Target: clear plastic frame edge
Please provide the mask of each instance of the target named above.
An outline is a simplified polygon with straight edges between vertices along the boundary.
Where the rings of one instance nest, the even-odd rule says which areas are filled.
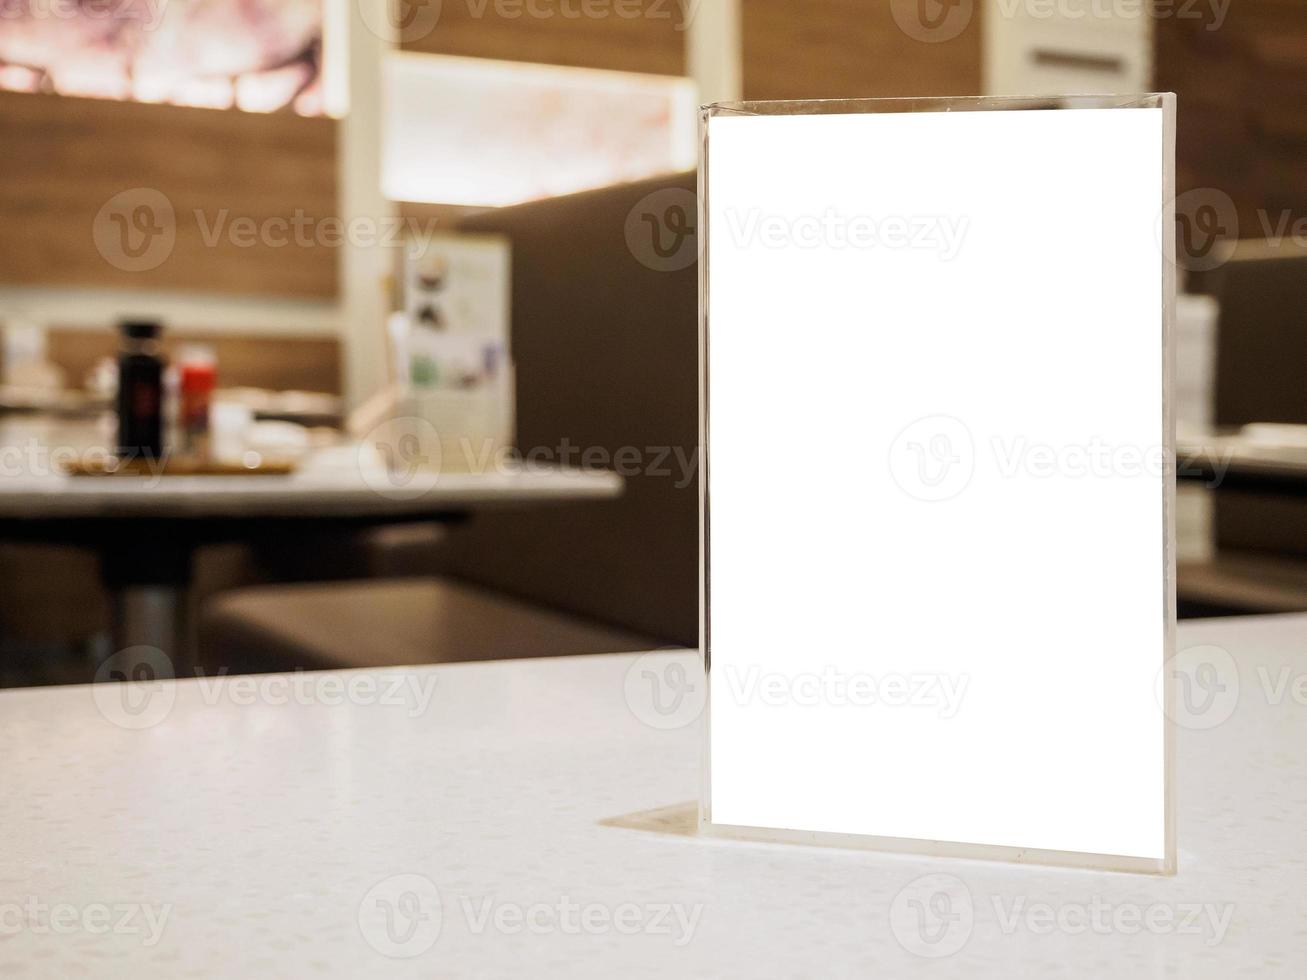
[[[701,720],[702,770],[699,796],[699,831],[707,836],[789,844],[806,844],[942,857],[980,859],[1120,872],[1174,874],[1178,867],[1174,809],[1174,696],[1172,671],[1167,668],[1175,652],[1175,447],[1172,394],[1176,267],[1174,234],[1175,95],[1167,93],[1122,96],[972,97],[715,103],[701,108],[699,187],[700,428],[700,639],[708,695]],[[1122,540],[1137,542],[1139,562],[1129,562],[1130,574],[1147,580],[1148,596],[1141,601],[1135,588],[1123,604],[1140,610],[1133,621],[1141,628],[1126,630],[1120,644],[1102,643],[1093,648],[1104,651],[1110,663],[1121,663],[1125,690],[1097,706],[1102,712],[1101,726],[1077,734],[1065,730],[1042,739],[1043,731],[1028,731],[1029,743],[1021,743],[1029,758],[1013,758],[1003,748],[1012,746],[1012,732],[1004,729],[992,753],[978,755],[982,771],[987,759],[995,766],[993,783],[969,769],[960,776],[952,758],[932,757],[932,751],[957,750],[958,734],[936,741],[930,733],[964,715],[934,721],[887,721],[888,728],[860,728],[856,719],[873,713],[844,703],[845,713],[828,711],[829,719],[804,715],[794,684],[794,664],[809,664],[813,674],[830,671],[830,647],[805,639],[802,656],[790,657],[780,638],[799,636],[800,620],[790,623],[777,616],[775,649],[756,654],[740,650],[757,625],[730,623],[723,617],[734,615],[738,621],[748,589],[720,577],[753,562],[765,567],[758,574],[794,575],[796,604],[802,607],[804,596],[823,595],[814,583],[829,585],[836,598],[816,598],[823,636],[834,635],[827,630],[822,603],[846,600],[860,590],[845,588],[848,576],[826,578],[819,562],[804,562],[801,567],[773,566],[769,536],[801,541],[811,514],[828,506],[825,492],[830,480],[857,482],[859,471],[848,474],[837,463],[841,460],[804,458],[804,452],[790,442],[777,445],[766,461],[749,455],[764,443],[748,433],[746,421],[758,396],[758,383],[747,375],[739,384],[726,380],[721,367],[728,357],[738,361],[745,344],[768,344],[785,335],[784,312],[778,313],[778,326],[761,330],[747,341],[740,336],[748,312],[762,307],[755,301],[731,304],[729,295],[775,282],[797,234],[795,211],[822,197],[776,192],[775,253],[749,253],[745,246],[735,247],[750,234],[751,211],[741,219],[739,209],[753,201],[771,200],[772,189],[784,188],[787,180],[824,182],[824,174],[805,172],[802,151],[772,166],[770,155],[757,152],[771,138],[760,126],[755,132],[762,134],[728,148],[720,120],[739,120],[728,127],[734,132],[744,132],[749,119],[776,120],[778,117],[829,117],[847,121],[854,139],[847,156],[856,158],[872,144],[896,154],[918,133],[948,146],[953,130],[939,116],[951,119],[978,112],[988,117],[1033,114],[1020,122],[1003,121],[994,138],[1000,140],[1031,126],[1033,146],[1056,140],[1080,122],[1048,120],[1050,110],[1059,115],[1111,109],[1112,116],[1137,110],[1155,110],[1153,121],[1126,124],[1125,129],[1144,127],[1139,145],[1149,148],[1140,154],[1140,166],[1147,166],[1146,187],[1127,173],[1135,163],[1129,153],[1120,162],[1122,181],[1140,189],[1139,210],[1145,200],[1152,201],[1155,181],[1156,212],[1148,219],[1156,223],[1155,265],[1138,284],[1156,298],[1156,333],[1149,303],[1138,303],[1141,320],[1149,326],[1136,389],[1140,400],[1156,397],[1160,404],[1124,419],[1127,428],[1146,416],[1150,433],[1161,424],[1155,435],[1160,480],[1153,469],[1136,485],[1148,489],[1145,504],[1139,496],[1129,505],[1139,514],[1138,527],[1147,528],[1147,543],[1141,534]],[[1049,778],[1051,758],[1092,761],[1084,767],[1087,795],[1097,787],[1115,785],[1111,779],[1115,766],[1125,788],[1117,797],[1101,799],[1102,813],[1123,805],[1144,815],[1123,818],[1120,828],[1079,827],[1070,802],[1058,809],[1058,801],[1048,799],[1058,787],[1071,787],[1066,799],[1078,799],[1075,772],[1062,783]],[[982,676],[970,678],[967,694],[979,689],[977,710],[983,713],[1005,702],[1031,710],[1031,718],[1057,723],[1058,710],[1031,698],[989,697],[1010,675],[989,663],[1001,645],[992,630],[997,619],[982,625],[982,634],[974,637],[972,661]],[[1015,797],[1026,801],[1013,804],[1006,818],[1001,805],[994,805],[994,821],[983,832],[957,834],[936,832],[941,826],[961,825],[940,816],[940,800],[952,800],[961,811],[983,801],[982,810],[992,802],[976,787],[996,786],[995,796],[1002,797],[1003,787],[1016,787],[1031,794],[1022,798],[1019,791]],[[742,459],[764,468],[756,472],[755,487],[766,487],[757,506],[776,523],[757,527],[758,543],[743,538],[740,529],[752,527],[740,515],[744,482],[735,471],[714,484],[714,464],[727,473],[730,466],[740,470]],[[878,688],[888,673],[910,682],[924,658],[896,660],[896,654],[866,656],[868,696],[883,716],[891,711],[887,690]],[[829,125],[807,123],[766,127],[778,144],[812,146],[828,150],[839,146],[843,136],[833,120]],[[834,254],[829,264],[811,263],[799,255],[799,265],[815,271],[818,284],[838,274],[830,269],[860,270],[859,262],[878,262],[891,251],[885,240],[877,240],[869,258]],[[748,678],[741,673],[759,668],[763,679],[780,664],[779,699],[768,714],[756,704],[758,687],[748,692]],[[743,194],[725,206],[717,199],[731,197],[721,181],[734,179],[745,159],[758,174],[761,198]],[[1046,692],[1051,704],[1081,690],[1081,679],[1093,689],[1084,691],[1085,699],[1102,697],[1116,689],[1087,673],[1077,673],[1074,688]],[[874,431],[856,449],[866,451],[868,466],[884,464],[887,451],[892,465],[897,442],[877,441]],[[1148,719],[1141,702],[1142,666],[1126,658],[1125,647],[1135,650],[1156,678],[1149,692],[1156,715]],[[1104,740],[1116,748],[1102,748],[1110,757],[1091,756],[1086,741],[1099,738],[1105,729],[1138,721],[1138,731],[1147,737],[1114,731]],[[1049,638],[1052,657],[1071,655],[1077,648],[1069,625],[1066,633]],[[761,589],[755,609],[757,617],[770,621],[776,612],[772,588]],[[827,791],[832,771],[848,776],[848,782],[866,784],[858,793]],[[870,630],[879,630],[880,614],[874,589],[866,591],[866,621]],[[880,566],[902,558],[911,566],[915,560],[907,553],[873,554],[858,568]],[[835,733],[881,732],[897,733],[893,739],[867,738],[851,746]],[[802,309],[812,294],[790,301],[786,297],[768,297],[782,312]],[[1034,485],[1032,477],[1021,471],[1004,490],[1009,495]],[[949,501],[920,501],[922,512],[948,516]],[[985,124],[969,120],[958,132],[963,134],[963,150]],[[760,427],[779,419],[778,438],[783,439],[790,423],[784,415],[763,414]],[[800,361],[809,360],[802,329],[795,337],[792,355]],[[915,649],[917,634],[906,628],[897,636],[907,642],[884,649]],[[1082,843],[1146,840],[1146,846],[1082,846]],[[1063,244],[1058,239],[1037,242],[1038,253],[1057,253]],[[802,390],[795,390],[792,411],[800,416],[808,409]],[[1040,567],[1041,578],[1057,581],[1064,571],[1061,567]],[[946,591],[934,597],[943,611],[953,607],[953,596]],[[718,566],[714,567],[714,508],[718,509]],[[935,118],[919,125],[901,119],[885,123],[892,116]],[[860,654],[853,650],[838,667],[846,672]],[[1065,669],[1089,673],[1096,663],[1076,663]],[[762,255],[767,264],[757,269],[749,265],[751,254]],[[871,415],[892,414],[884,406],[868,403]],[[943,785],[934,779],[935,770],[955,774]],[[790,398],[783,382],[776,383],[776,399]],[[829,808],[819,812],[813,798],[828,798]],[[984,672],[993,669],[995,685],[986,689]],[[899,362],[909,376],[920,361]],[[714,630],[714,592],[722,607]],[[941,417],[959,415],[950,405],[940,409]],[[809,479],[796,476],[794,466],[810,470]],[[892,502],[892,508],[915,506],[914,500]],[[841,350],[824,352],[829,360],[840,361]],[[909,210],[927,198],[904,199]],[[717,398],[718,431],[714,431],[714,397]],[[1131,383],[1123,380],[1110,394],[1127,389]],[[899,757],[919,753],[907,767]],[[1077,702],[1081,717],[1094,708]],[[1046,809],[1050,827],[1037,826]],[[1055,126],[1044,136],[1038,131],[1046,122]],[[714,374],[714,329],[719,361]],[[977,433],[989,433],[984,424],[972,424]],[[876,323],[893,323],[893,318],[871,317]],[[807,556],[805,544],[796,545],[796,554]],[[874,127],[886,125],[883,142]],[[1138,238],[1139,215],[1130,224]],[[1064,639],[1067,642],[1065,655],[1056,647]],[[732,538],[722,528],[733,521]],[[714,172],[714,150],[718,151],[718,172]],[[1034,179],[1035,187],[1056,187]],[[1053,826],[1066,815],[1067,827]],[[1136,569],[1142,562],[1149,566],[1145,574]],[[809,488],[806,498],[797,494],[805,485]],[[957,203],[941,202],[940,212]],[[1100,280],[1093,287],[1111,292]],[[1086,604],[1085,616],[1093,614],[1092,603]],[[874,496],[865,511],[875,512]],[[986,451],[982,438],[976,458]],[[892,180],[877,186],[897,188]],[[879,532],[873,521],[871,541]],[[805,224],[805,234],[819,222]],[[1137,743],[1138,753],[1124,751]],[[1041,795],[1042,785],[1049,782],[1047,794]],[[827,711],[831,698],[817,710]],[[918,810],[909,802],[920,797]],[[1078,256],[1078,245],[1066,249]],[[1127,343],[1141,343],[1136,334]],[[880,391],[870,380],[866,388]],[[1055,210],[1059,202],[1044,202]],[[859,805],[843,806],[851,798]],[[1077,486],[1075,494],[1090,493]],[[1078,188],[1067,184],[1068,195]],[[839,153],[820,156],[823,161]],[[1061,472],[1048,485],[1062,479]],[[957,654],[964,663],[966,651]]]

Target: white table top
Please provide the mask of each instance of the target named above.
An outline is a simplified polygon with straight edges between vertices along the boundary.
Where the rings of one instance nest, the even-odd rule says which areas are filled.
[[[313,674],[254,678],[206,686],[195,680],[159,684],[138,715],[123,713],[122,685],[0,692],[0,973],[7,977],[443,977],[1002,977],[1303,977],[1307,963],[1307,682],[1276,699],[1259,677],[1307,676],[1307,615],[1181,624],[1180,649],[1219,645],[1237,662],[1238,702],[1221,702],[1216,727],[1182,729],[1178,741],[1179,875],[1171,878],[712,840],[603,825],[604,819],[693,799],[699,777],[696,727],[651,728],[634,655]],[[924,945],[913,900],[944,913],[940,943]],[[688,654],[660,653],[640,665],[659,669]],[[941,910],[932,897],[942,883],[956,899]],[[1210,649],[1190,650],[1187,658],[1221,658]]]
[[[613,498],[621,495],[623,482],[615,473],[537,464],[491,464],[478,473],[412,470],[389,471],[375,452],[354,443],[311,452],[296,473],[280,476],[157,476],[69,477],[62,471],[69,459],[104,451],[95,447],[95,431],[84,423],[28,422],[21,419],[0,424],[0,518],[37,519],[103,517],[127,518],[368,517],[415,515],[536,503],[568,502]]]
[[[1216,476],[1223,478],[1227,471],[1250,476],[1264,475],[1300,479],[1307,476],[1307,445],[1281,445],[1256,441],[1237,433],[1220,433],[1197,436],[1188,435],[1177,437],[1177,460],[1181,467],[1180,474],[1185,475],[1186,469],[1207,466],[1214,470]]]

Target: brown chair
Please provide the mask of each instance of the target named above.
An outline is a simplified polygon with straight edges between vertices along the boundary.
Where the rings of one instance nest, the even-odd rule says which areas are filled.
[[[1224,265],[1217,275],[1216,294],[1220,303],[1215,391],[1215,421],[1218,426],[1237,426],[1254,422],[1284,422],[1307,423],[1307,387],[1303,383],[1303,365],[1307,357],[1307,256],[1275,258],[1236,259]]]
[[[412,578],[248,588],[225,593],[207,605],[204,618],[204,665],[210,670],[225,669],[235,674],[351,666],[397,666],[420,662],[467,661],[564,654],[580,654],[643,650],[659,645],[653,639],[519,602],[451,579]]]
[[[1219,306],[1215,391],[1215,423],[1224,428],[1256,422],[1307,423],[1307,388],[1303,381],[1303,365],[1307,363],[1307,257],[1235,258],[1213,275]],[[1227,486],[1213,491],[1213,519],[1216,553],[1210,561],[1181,564],[1177,571],[1177,596],[1181,615],[1220,615],[1307,611],[1307,494],[1290,495]]]
[[[684,174],[492,211],[465,222],[468,232],[504,234],[512,244],[512,343],[517,375],[517,450],[534,458],[606,464],[625,476],[625,494],[618,500],[481,514],[448,534],[439,551],[420,556],[413,564],[441,574],[412,581],[391,580],[240,590],[211,599],[201,621],[202,659],[250,669],[411,663],[628,650],[697,643],[698,596],[697,393],[697,273],[694,266],[668,273],[651,268],[634,255],[626,239],[627,216],[652,192],[672,187],[694,193],[695,175]]]

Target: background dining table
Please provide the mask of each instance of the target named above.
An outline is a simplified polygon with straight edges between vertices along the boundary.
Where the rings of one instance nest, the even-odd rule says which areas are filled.
[[[1201,483],[1211,488],[1254,490],[1296,497],[1307,495],[1307,445],[1288,446],[1268,444],[1247,439],[1236,432],[1183,437],[1177,439],[1177,478],[1192,483]]]
[[[99,554],[102,581],[112,600],[115,650],[145,644],[166,651],[175,662],[186,663],[184,616],[195,552],[201,545],[220,542],[310,541],[315,536],[398,522],[457,522],[480,510],[609,499],[620,496],[624,481],[612,472],[507,461],[486,466],[473,473],[421,466],[419,461],[377,451],[374,444],[341,438],[307,453],[292,473],[276,475],[167,475],[147,471],[140,475],[72,476],[69,466],[104,460],[113,434],[104,424],[46,416],[0,417],[0,541],[31,541],[85,546]]]

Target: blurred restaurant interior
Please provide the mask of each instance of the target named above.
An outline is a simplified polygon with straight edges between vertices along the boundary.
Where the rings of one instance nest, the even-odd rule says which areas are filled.
[[[88,682],[112,653],[140,644],[166,651],[174,670],[278,671],[696,647],[698,640],[698,285],[694,228],[699,104],[728,100],[1176,91],[1178,98],[1177,228],[1182,287],[1175,340],[1178,603],[1181,617],[1307,610],[1307,269],[1307,6],[1296,0],[1182,4],[981,2],[868,4],[849,0],[451,0],[440,3],[331,0],[0,0],[0,687]],[[802,447],[785,446],[769,465],[803,465]],[[104,470],[140,466],[139,492]]]

